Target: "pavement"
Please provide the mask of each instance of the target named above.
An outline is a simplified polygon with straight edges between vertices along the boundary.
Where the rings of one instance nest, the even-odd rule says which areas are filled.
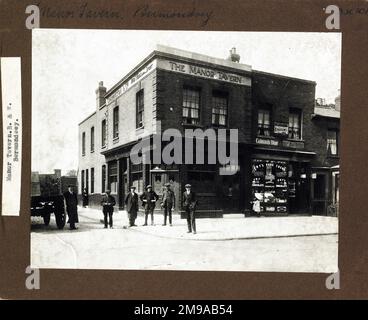
[[[290,217],[246,218],[236,214],[216,219],[197,219],[197,234],[188,234],[185,220],[174,214],[172,226],[162,226],[163,218],[159,212],[155,216],[155,226],[142,226],[144,219],[140,215],[137,220],[137,227],[127,228],[127,215],[125,211],[114,212],[114,229],[104,229],[101,221],[102,211],[86,208],[79,208],[79,229],[71,232],[67,227],[58,231],[53,215],[49,226],[45,227],[39,217],[32,218],[31,233],[31,267],[43,268],[141,270],[180,270],[203,271],[253,271],[276,272],[318,272],[329,273],[337,271],[338,253],[337,218],[313,216]]]
[[[181,219],[179,214],[173,214],[173,226],[162,226],[163,222],[163,214],[159,212],[154,214],[154,226],[150,226],[150,216],[148,220],[149,226],[143,226],[144,222],[144,217],[140,214],[136,221],[137,227],[130,228],[131,231],[138,232],[158,237],[185,240],[200,240],[213,241],[243,239],[252,239],[305,236],[334,235],[338,234],[338,221],[337,217],[317,216],[256,217],[245,217],[241,214],[227,214],[222,218],[200,218],[196,219],[197,234],[187,233],[187,224],[186,219]],[[98,221],[104,216],[100,210],[88,208],[79,208],[79,215],[87,219]],[[126,228],[128,225],[127,213],[123,210],[114,213],[114,228]]]

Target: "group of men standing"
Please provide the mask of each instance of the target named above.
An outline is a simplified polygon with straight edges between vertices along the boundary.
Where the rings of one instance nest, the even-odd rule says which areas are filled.
[[[197,202],[195,197],[195,193],[191,191],[191,185],[187,184],[186,186],[186,190],[183,195],[183,206],[187,214],[188,228],[188,232],[196,233],[195,220],[195,210]],[[153,190],[151,185],[148,185],[140,197],[139,197],[145,209],[145,221],[143,226],[148,226],[148,217],[151,216],[151,225],[154,225],[154,213],[159,197]],[[164,219],[163,226],[167,226],[167,219],[170,226],[172,226],[172,211],[175,210],[175,203],[176,201],[175,194],[171,189],[171,185],[168,183],[163,193],[161,207],[164,211]],[[135,192],[136,188],[132,186],[128,195],[126,196],[125,201],[126,209],[128,213],[129,222],[129,226],[132,227],[136,226],[135,221],[139,209],[138,198],[138,194]]]
[[[148,185],[142,195],[138,196],[135,186],[131,186],[130,191],[125,198],[126,211],[128,211],[129,227],[136,227],[135,221],[139,210],[139,199],[140,199],[145,210],[145,221],[143,226],[148,226],[148,218],[150,215],[151,225],[154,225],[154,213],[159,197],[153,190],[151,185]],[[191,189],[191,185],[186,183],[185,188],[186,190],[183,194],[182,205],[187,217],[188,233],[193,232],[195,235],[196,231],[195,212],[197,204],[196,195]],[[64,193],[65,206],[68,216],[68,221],[71,230],[77,229],[75,225],[78,221],[77,205],[78,203],[77,194],[73,191],[72,186],[68,186],[68,191]],[[175,194],[171,189],[171,185],[167,183],[164,190],[161,203],[161,208],[164,209],[164,219],[163,226],[167,226],[167,219],[170,226],[172,226],[172,211],[175,210],[175,205],[176,201]],[[116,203],[115,199],[111,194],[110,190],[107,189],[101,200],[101,204],[104,217],[104,228],[113,228],[113,214]]]

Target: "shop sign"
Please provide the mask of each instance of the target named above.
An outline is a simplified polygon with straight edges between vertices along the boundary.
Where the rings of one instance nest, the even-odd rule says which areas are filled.
[[[116,99],[124,93],[135,84],[149,74],[155,69],[156,65],[156,60],[155,60],[134,74],[119,87],[119,88],[106,98],[108,104],[109,103]]]
[[[304,142],[300,141],[295,141],[285,140],[282,142],[283,146],[297,149],[303,149],[304,147]]]
[[[269,138],[256,138],[256,143],[259,144],[269,145],[274,146],[278,146],[279,144],[278,140],[273,139]]]
[[[288,124],[284,123],[275,123],[274,126],[274,134],[278,135],[287,136],[288,134]]]
[[[157,68],[166,70],[190,75],[204,78],[218,80],[235,84],[250,86],[251,84],[251,78],[235,74],[226,72],[212,68],[206,67],[202,67],[190,64],[171,61],[165,60],[158,60],[157,64]]]

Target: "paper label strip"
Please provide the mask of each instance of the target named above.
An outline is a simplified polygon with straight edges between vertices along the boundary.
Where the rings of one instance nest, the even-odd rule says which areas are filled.
[[[2,103],[3,149],[3,163],[2,186],[2,209],[1,211],[3,216],[19,216],[20,212],[21,173],[22,147],[22,108],[21,85],[21,61],[20,57],[1,57],[0,60]]]

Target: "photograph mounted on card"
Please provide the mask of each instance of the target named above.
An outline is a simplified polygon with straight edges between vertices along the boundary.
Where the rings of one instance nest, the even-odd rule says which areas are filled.
[[[341,39],[341,33],[237,32],[204,31],[39,29],[32,31],[32,182],[31,207],[31,264],[39,268],[154,270],[304,272],[337,272],[338,248]]]

